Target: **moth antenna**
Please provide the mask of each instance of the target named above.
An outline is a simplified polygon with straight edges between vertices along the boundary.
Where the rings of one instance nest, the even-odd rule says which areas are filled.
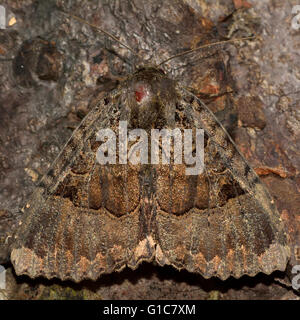
[[[255,36],[252,36],[241,38],[232,39],[228,40],[220,41],[213,43],[206,44],[190,50],[185,51],[181,53],[174,55],[170,57],[158,64],[159,67],[172,59],[188,54],[201,49],[212,46],[228,43],[232,42],[246,40],[253,39],[257,36],[253,35]]]
[[[116,37],[110,33],[103,29],[79,17],[72,14],[61,11],[64,14],[75,19],[80,22],[90,26],[91,27],[101,32],[112,39],[118,43],[123,46],[136,56],[140,58],[139,54],[137,53],[131,48],[127,45],[122,42]]]

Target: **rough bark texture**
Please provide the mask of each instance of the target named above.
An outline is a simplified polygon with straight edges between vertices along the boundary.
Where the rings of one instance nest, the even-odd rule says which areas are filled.
[[[268,187],[285,222],[292,253],[291,266],[299,264],[300,228],[300,186],[300,122],[299,106],[300,102],[299,85],[300,80],[299,59],[299,32],[291,28],[292,8],[298,1],[183,1],[61,1],[2,1],[6,8],[8,28],[0,31],[0,190],[0,259],[5,261],[7,243],[22,213],[21,209],[34,187],[36,182],[45,172],[84,115],[89,111],[90,102],[95,96],[95,92],[111,90],[117,82],[133,70],[133,65],[139,63],[129,51],[88,26],[64,15],[59,10],[70,12],[109,31],[131,47],[152,64],[170,56],[209,42],[256,34],[255,40],[210,48],[170,61],[165,67],[171,77],[178,80],[205,101],[232,135],[241,151]],[[0,292],[1,297],[11,299],[80,299],[84,298],[105,299],[299,299],[299,295],[291,289],[285,274],[276,272],[269,276],[261,275],[223,281],[215,279],[206,280],[199,276],[183,271],[179,272],[171,267],[159,267],[144,263],[135,271],[126,269],[121,272],[103,276],[97,282],[88,281],[78,284],[40,279],[33,281],[26,277],[17,277],[7,262],[7,290]]]

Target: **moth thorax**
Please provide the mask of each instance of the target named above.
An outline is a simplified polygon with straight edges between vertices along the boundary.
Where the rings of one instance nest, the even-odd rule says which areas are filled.
[[[135,99],[138,104],[147,102],[149,99],[151,91],[150,85],[144,82],[137,82],[134,87],[134,93]]]

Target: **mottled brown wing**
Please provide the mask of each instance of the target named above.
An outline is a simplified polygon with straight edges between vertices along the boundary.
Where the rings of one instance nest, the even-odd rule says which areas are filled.
[[[141,202],[139,182],[139,167],[128,165],[99,165],[96,161],[96,151],[99,144],[96,140],[96,132],[102,128],[117,128],[120,118],[120,104],[127,94],[120,89],[115,91],[99,102],[85,118],[67,143],[47,174],[43,178],[37,189],[26,206],[24,215],[11,252],[11,260],[18,275],[25,274],[33,278],[40,276],[51,278],[70,279],[77,282],[85,278],[96,279],[103,273],[109,273],[123,268],[127,265],[134,269],[141,260],[150,260],[153,256],[153,245],[149,244],[140,227],[140,212]]]
[[[200,273],[205,277],[216,276],[224,280],[231,275],[238,277],[244,274],[254,275],[261,271],[265,273],[285,269],[289,253],[281,220],[272,200],[257,176],[237,150],[233,142],[216,118],[196,97],[177,86],[159,70],[151,68],[138,70],[124,85],[97,104],[76,130],[29,202],[11,252],[11,259],[17,274],[26,274],[33,278],[41,275],[50,278],[54,277],[79,281],[85,278],[96,279],[102,274],[121,269],[127,265],[134,269],[142,260],[149,261],[155,257],[159,265],[170,264],[177,268]],[[110,128],[117,132],[120,120],[127,120],[130,129],[143,128],[149,134],[152,128],[202,128],[205,132],[205,171],[197,176],[186,175],[185,165],[155,165],[151,164],[135,165],[99,165],[96,161],[96,152],[99,144],[96,140],[96,134],[100,128]]]
[[[280,217],[272,199],[254,171],[239,152],[231,138],[209,109],[198,99],[186,90],[177,87],[179,99],[176,108],[176,127],[182,128],[191,127],[202,128],[205,132],[205,170],[198,176],[185,175],[185,165],[160,166],[157,170],[156,201],[155,211],[156,215],[156,220],[153,230],[153,237],[156,244],[156,260],[161,265],[169,264],[179,269],[186,269],[191,272],[201,273],[206,279],[213,276],[225,279],[232,275],[237,278],[245,274],[253,276],[259,272],[268,274],[275,270],[285,270],[289,255],[289,250]]]

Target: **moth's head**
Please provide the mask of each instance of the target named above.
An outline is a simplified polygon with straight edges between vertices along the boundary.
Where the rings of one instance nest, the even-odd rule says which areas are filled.
[[[175,82],[167,77],[164,71],[154,66],[150,65],[141,67],[128,79],[128,97],[130,112],[130,122],[133,127],[146,129],[153,128],[158,128],[168,126],[175,113],[175,109],[174,109],[176,97]]]
[[[136,71],[135,70],[134,75],[141,73],[148,72],[153,72],[153,73],[157,72],[163,75],[165,75],[165,71],[161,68],[154,64],[148,63],[144,63],[135,67]]]
[[[157,84],[161,82],[162,79],[166,77],[166,76],[163,70],[158,68],[154,65],[145,65],[139,67],[134,73],[132,77],[132,81],[130,85],[131,85],[134,92],[135,99],[138,104],[142,104],[146,102],[150,98],[155,99],[154,94],[158,92],[159,87]]]

